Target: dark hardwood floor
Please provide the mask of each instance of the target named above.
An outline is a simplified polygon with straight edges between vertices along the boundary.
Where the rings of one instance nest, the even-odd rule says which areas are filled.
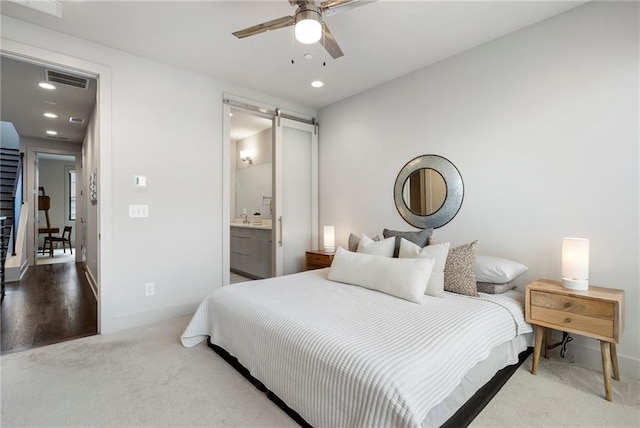
[[[1,324],[0,329],[2,354],[46,345],[91,335],[97,334],[97,302],[83,271],[81,263],[65,263],[31,266],[21,281],[6,284],[6,296],[1,304]]]

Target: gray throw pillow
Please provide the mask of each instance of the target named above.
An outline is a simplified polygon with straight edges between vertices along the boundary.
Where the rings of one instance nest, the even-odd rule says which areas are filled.
[[[429,239],[433,233],[433,229],[423,229],[419,231],[400,231],[390,230],[385,228],[383,231],[383,237],[386,238],[392,237],[396,237],[395,243],[395,247],[393,257],[398,257],[401,239],[401,237],[421,247],[422,248],[428,245]]]
[[[477,291],[490,294],[499,294],[514,289],[515,285],[511,282],[503,283],[499,284],[495,283],[480,282],[476,282],[477,287]]]

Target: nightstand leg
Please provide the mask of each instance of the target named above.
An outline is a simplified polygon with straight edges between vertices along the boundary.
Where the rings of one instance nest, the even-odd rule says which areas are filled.
[[[603,373],[605,388],[605,397],[607,401],[612,401],[611,373],[611,361],[610,346],[609,342],[600,341],[601,347],[602,361],[603,369]]]
[[[537,373],[538,365],[540,357],[540,354],[542,346],[543,336],[545,328],[540,326],[536,326],[535,345],[533,355],[532,369],[531,372],[535,376]]]
[[[553,330],[550,328],[545,328],[545,338],[544,353],[544,357],[545,359],[549,359],[549,346],[551,346],[552,342],[552,334]]]
[[[613,369],[613,377],[614,379],[619,381],[620,379],[619,368],[618,363],[617,348],[615,343],[610,343],[610,350],[611,358]]]

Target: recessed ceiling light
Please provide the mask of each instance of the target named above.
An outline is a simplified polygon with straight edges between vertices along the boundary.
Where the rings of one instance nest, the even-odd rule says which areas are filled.
[[[48,118],[56,118],[59,116],[53,113],[47,112],[42,115]]]
[[[42,82],[38,84],[41,88],[51,90],[56,89],[56,88],[53,84],[45,82]]]
[[[319,88],[323,86],[325,84],[321,81],[317,80],[311,82],[311,86],[315,88]]]
[[[59,134],[55,131],[51,130],[47,130],[46,133],[46,134],[51,135],[56,135]]]

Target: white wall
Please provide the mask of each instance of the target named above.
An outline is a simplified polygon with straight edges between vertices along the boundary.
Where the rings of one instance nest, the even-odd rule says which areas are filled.
[[[315,117],[315,110],[290,103],[202,76],[2,16],[2,43],[6,50],[7,40],[50,52],[64,60],[68,57],[98,65],[109,70],[108,82],[101,78],[100,89],[110,91],[97,96],[110,96],[109,123],[99,123],[111,137],[100,145],[109,144],[108,150],[101,146],[100,153],[109,152],[109,159],[99,159],[99,166],[109,168],[98,172],[108,182],[100,182],[101,194],[98,229],[100,236],[99,266],[101,279],[100,304],[101,332],[106,333],[177,316],[190,314],[206,295],[222,284],[222,246],[223,92],[279,107],[284,111]],[[149,204],[149,219],[128,219],[128,204]],[[142,192],[133,187],[133,175],[146,175],[149,186]],[[143,285],[155,281],[155,297],[145,297]]]
[[[638,4],[634,2],[588,4],[320,110],[320,224],[335,224],[337,244],[345,246],[349,232],[375,234],[386,228],[411,230],[395,210],[392,188],[397,174],[407,161],[421,154],[441,154],[460,169],[466,189],[460,213],[448,224],[434,233],[437,238],[456,245],[479,239],[479,253],[508,257],[528,265],[530,270],[519,279],[519,287],[538,278],[559,278],[561,240],[566,235],[591,239],[590,283],[626,290],[626,328],[618,348],[622,372],[640,377],[639,210]],[[577,338],[571,346],[588,346],[589,350],[573,352],[580,362],[598,367],[600,363],[598,342]]]

